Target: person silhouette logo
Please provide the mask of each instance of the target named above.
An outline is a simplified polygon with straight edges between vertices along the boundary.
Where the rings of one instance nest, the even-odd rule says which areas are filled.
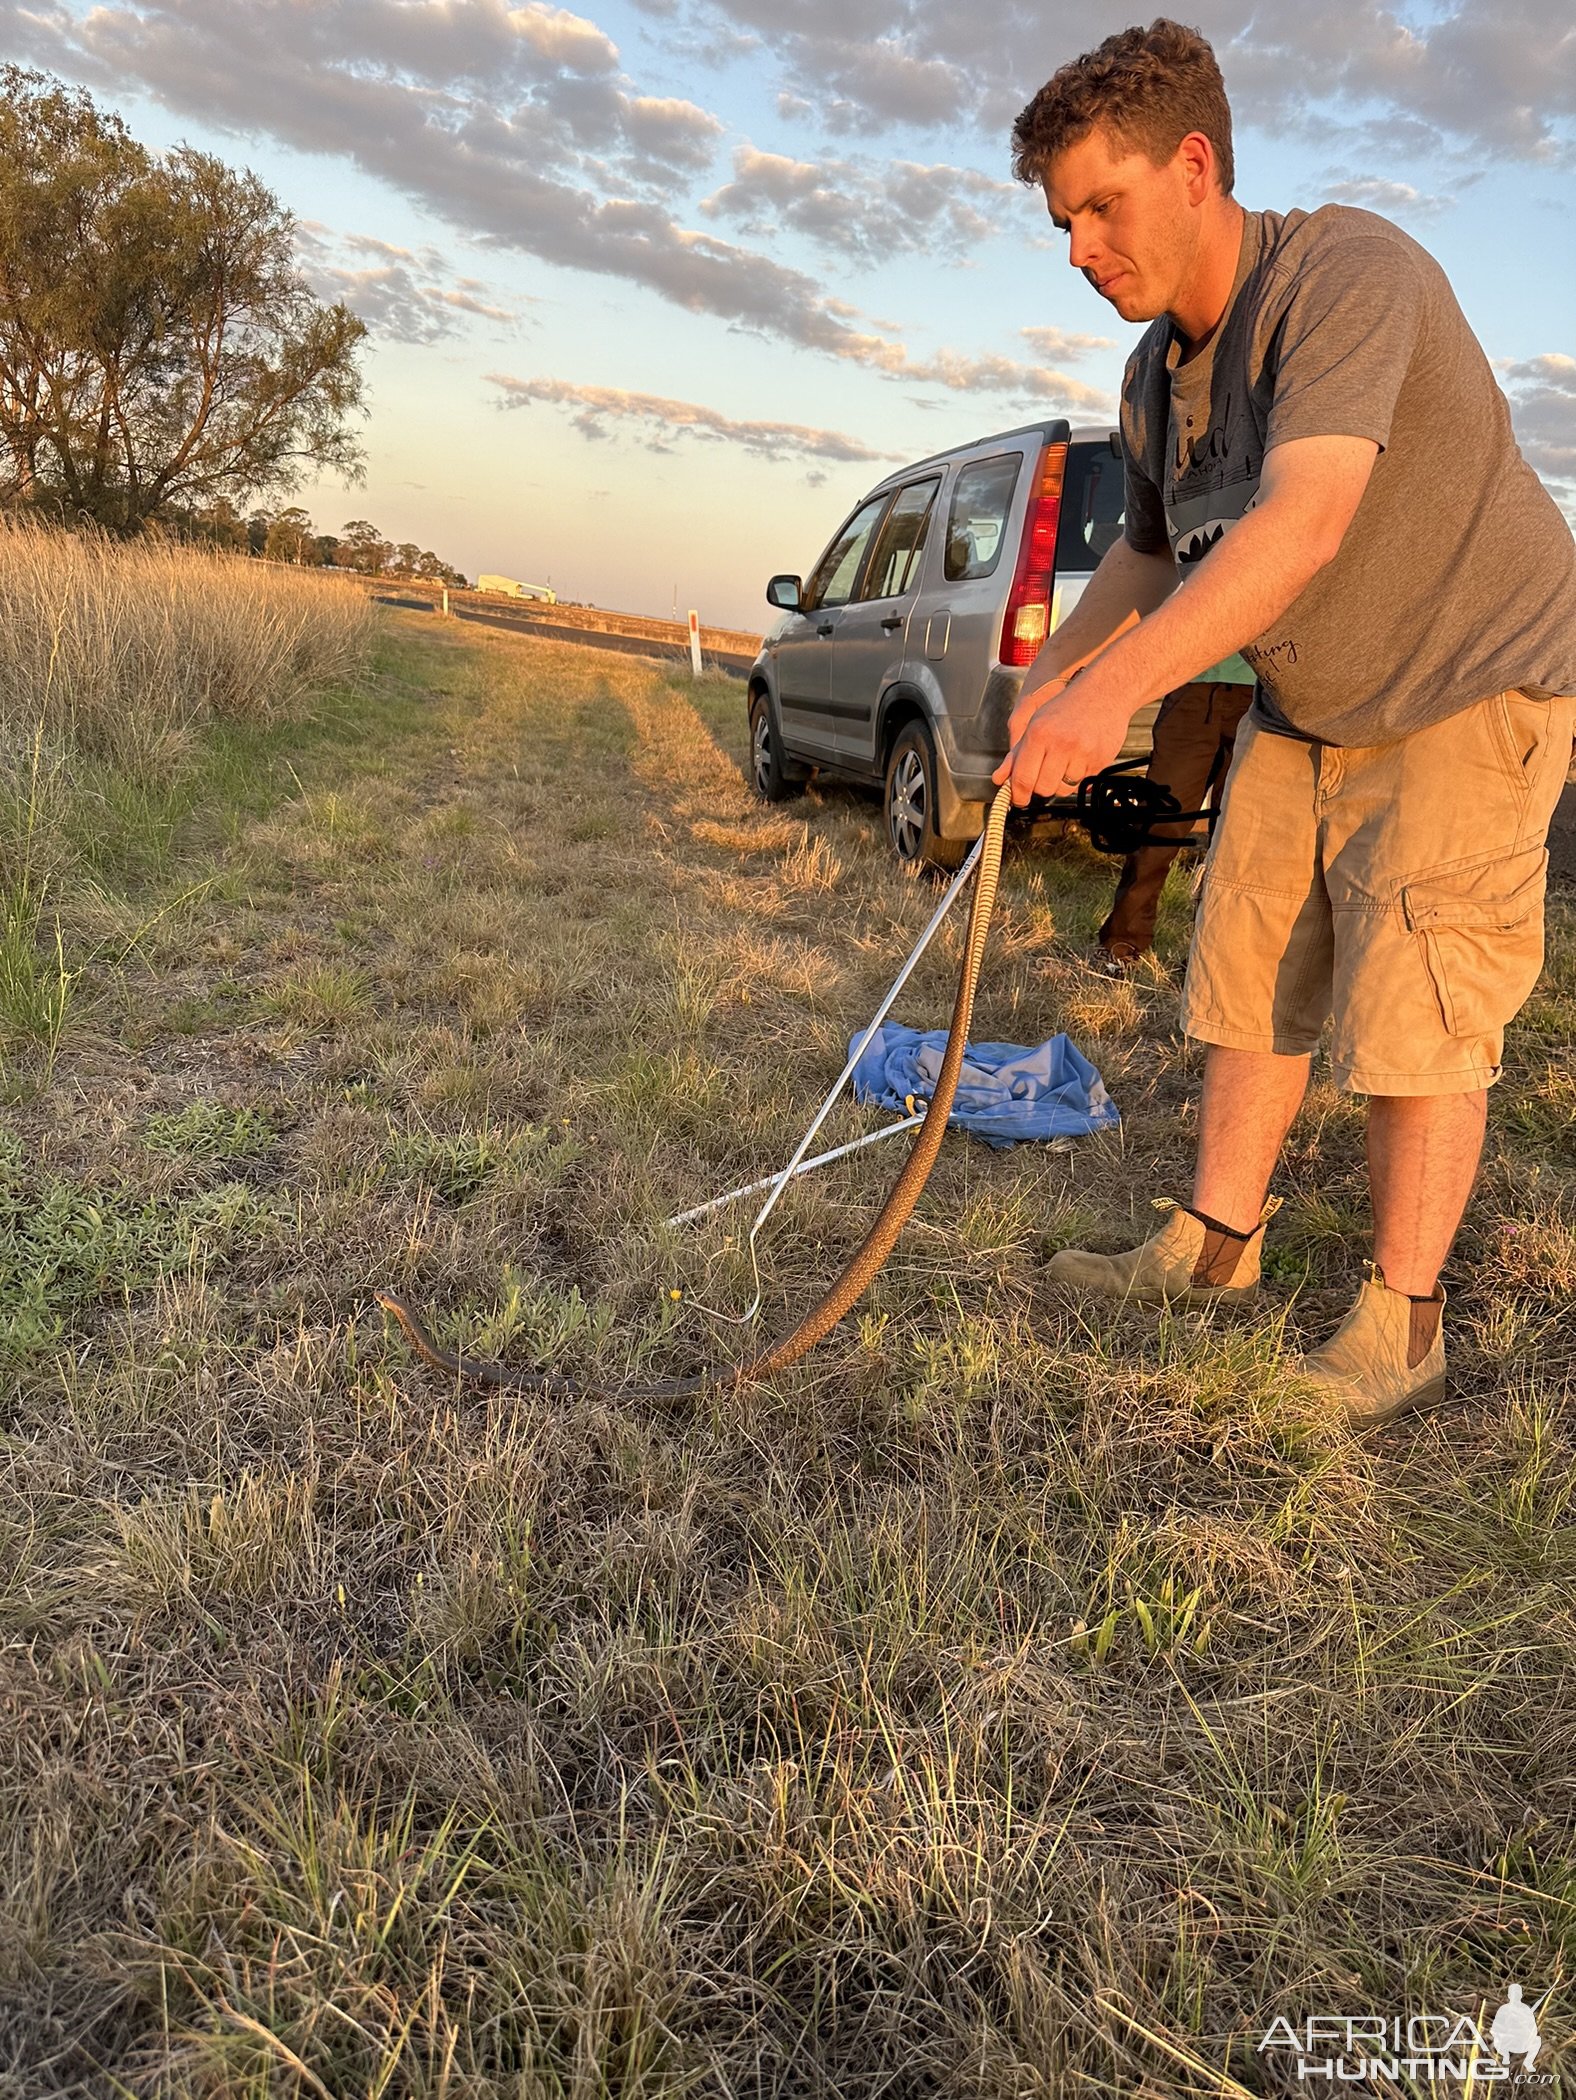
[[[1544,2001],[1539,1999],[1537,2007],[1524,2005],[1521,1984],[1513,1983],[1508,1986],[1507,2000],[1495,2014],[1489,2030],[1496,2052],[1508,2066],[1513,2054],[1522,2054],[1524,2071],[1531,2068],[1542,2046],[1535,2013]]]

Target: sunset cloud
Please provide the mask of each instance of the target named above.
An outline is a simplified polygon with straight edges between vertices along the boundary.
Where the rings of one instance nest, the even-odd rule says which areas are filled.
[[[414,251],[365,234],[336,235],[318,222],[298,223],[297,248],[306,274],[320,296],[343,302],[366,323],[373,336],[410,343],[430,343],[459,333],[469,318],[507,325],[519,319],[518,312],[491,299],[485,281],[457,274],[439,249],[429,245]]]
[[[1426,194],[1410,183],[1367,177],[1331,182],[1322,193],[1325,201],[1361,208],[1401,221],[1411,218],[1432,218],[1448,208],[1454,200],[1446,196]]]
[[[595,441],[609,437],[616,426],[630,429],[638,442],[655,451],[671,451],[678,439],[734,445],[757,457],[774,461],[794,460],[873,461],[897,458],[845,433],[779,421],[734,419],[708,406],[650,394],[547,378],[525,379],[494,373],[486,377],[500,391],[504,408],[524,408],[539,403],[571,408],[573,426]]]
[[[265,133],[303,152],[333,152],[476,238],[562,267],[642,285],[678,306],[855,363],[877,361],[888,345],[847,303],[827,296],[811,273],[683,225],[666,200],[708,161],[722,124],[692,102],[631,94],[615,71],[617,48],[592,25],[554,8],[526,8],[523,28],[499,0],[265,0],[215,7],[207,0],[154,0],[77,12],[56,0],[0,0],[0,34],[29,60],[115,90],[134,84],[174,110],[239,133]]]
[[[1216,47],[1239,124],[1296,130],[1328,145],[1334,121],[1376,147],[1429,137],[1440,149],[1468,145],[1550,165],[1571,160],[1576,109],[1576,47],[1567,0],[1463,0],[1420,15],[1367,0],[1327,0],[1319,8],[1278,0],[1249,11],[1240,0],[1202,0],[1187,14]],[[976,127],[1002,138],[1017,109],[1055,69],[1134,19],[1129,9],[1108,4],[1052,15],[1021,0],[976,0],[965,10],[945,0],[793,0],[697,0],[682,19],[720,22],[761,38],[781,67],[781,90],[814,107],[827,131],[865,136],[891,128]]]
[[[1550,353],[1500,366],[1519,444],[1525,456],[1576,524],[1576,358],[1562,353]]]
[[[1000,232],[1008,213],[1022,211],[1022,197],[1016,186],[971,169],[942,164],[848,158],[805,161],[744,145],[735,151],[733,180],[702,202],[700,209],[710,217],[727,219],[757,238],[780,226],[791,227],[827,251],[860,261],[879,262],[902,253],[922,253],[950,261],[966,261]]]
[[[650,0],[112,0],[0,0],[0,53],[83,84],[152,145],[178,138],[255,169],[301,219],[301,264],[319,293],[349,304],[369,325],[371,503],[388,523],[419,481],[478,539],[468,566],[536,560],[499,404],[536,417],[542,441],[611,436],[590,478],[628,497],[616,519],[573,482],[552,504],[553,561],[584,568],[589,592],[672,590],[671,545],[745,593],[824,529],[816,477],[852,502],[877,462],[909,458],[1037,418],[1108,426],[1133,330],[1095,296],[1050,230],[1042,196],[1009,180],[1008,131],[1022,104],[1055,67],[1135,18],[1101,0],[1076,16],[1008,0]],[[1576,291],[1562,263],[1572,241],[1569,167],[1576,164],[1576,45],[1567,0],[1335,0],[1317,10],[1298,0],[1202,0],[1192,19],[1214,40],[1234,103],[1242,201],[1277,210],[1337,201],[1397,219],[1435,252],[1488,352],[1515,351],[1499,368],[1526,456],[1576,517]],[[728,504],[742,458],[794,463],[773,476],[773,498],[701,543],[690,527],[700,503]],[[651,451],[677,451],[685,473],[660,468]]]

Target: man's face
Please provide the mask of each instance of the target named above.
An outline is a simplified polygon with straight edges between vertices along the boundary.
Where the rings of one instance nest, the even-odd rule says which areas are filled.
[[[1196,181],[1184,141],[1171,161],[1157,168],[1142,151],[1132,151],[1098,127],[1056,157],[1043,182],[1051,219],[1070,236],[1069,260],[1126,321],[1149,321],[1170,310],[1195,264],[1200,233],[1199,216],[1189,194]]]

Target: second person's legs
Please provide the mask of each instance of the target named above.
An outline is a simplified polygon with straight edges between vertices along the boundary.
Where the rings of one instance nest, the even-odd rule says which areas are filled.
[[[1176,689],[1162,704],[1153,729],[1153,750],[1146,778],[1171,792],[1184,810],[1202,808],[1212,787],[1218,802],[1221,782],[1230,766],[1238,724],[1252,699],[1253,687],[1216,682],[1195,682]],[[1161,895],[1169,868],[1188,840],[1190,827],[1180,827],[1177,843],[1161,843],[1140,849],[1124,859],[1113,904],[1099,935],[1100,945],[1115,957],[1134,959],[1152,946]]]

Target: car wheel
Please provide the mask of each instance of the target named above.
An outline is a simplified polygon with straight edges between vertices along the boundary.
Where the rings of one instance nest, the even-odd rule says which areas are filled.
[[[773,803],[789,799],[799,793],[804,781],[800,771],[785,764],[766,695],[758,691],[751,698],[749,712],[751,784],[763,799]]]
[[[887,762],[884,801],[887,836],[899,860],[909,865],[927,865],[946,871],[956,870],[966,856],[967,846],[941,838],[935,826],[938,807],[938,768],[932,736],[923,721],[911,721],[900,730]]]

